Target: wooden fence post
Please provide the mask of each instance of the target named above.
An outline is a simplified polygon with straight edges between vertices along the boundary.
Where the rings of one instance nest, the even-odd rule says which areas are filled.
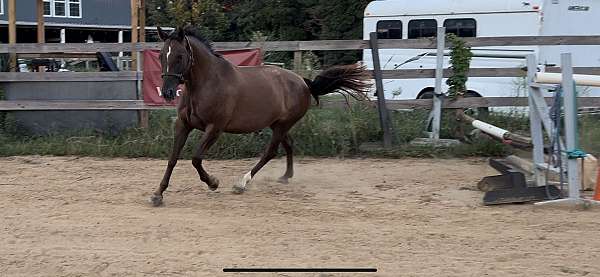
[[[139,42],[145,42],[146,40],[145,38],[146,34],[145,30],[146,24],[145,19],[146,21],[145,0],[139,0],[139,26],[140,30],[139,31]],[[140,119],[139,126],[142,128],[149,128],[149,110],[140,110],[139,115]],[[138,72],[143,72],[143,61],[144,63],[143,55],[139,54],[144,52],[138,52],[137,61],[137,68]],[[138,100],[143,100],[143,91],[142,80],[138,80]]]
[[[17,41],[16,22],[16,0],[8,0],[8,18],[9,44],[15,45]],[[9,55],[9,67],[11,72],[17,71],[17,57],[16,53],[12,52]]]
[[[37,14],[37,42],[40,43],[44,43],[45,41],[45,34],[44,13],[44,9],[43,0],[37,0],[37,10],[36,8]]]
[[[370,45],[372,53],[373,58],[373,62],[374,74],[376,85],[376,93],[381,127],[383,131],[383,144],[384,148],[389,148],[392,144],[392,140],[391,123],[386,104],[384,92],[383,82],[381,69],[380,64],[378,41],[377,34],[375,31],[370,34]]]
[[[138,41],[138,31],[139,13],[138,0],[131,0],[131,39],[132,47],[135,49],[135,45]],[[134,67],[136,58],[137,58],[136,51],[132,49],[131,56],[131,66]]]
[[[302,51],[294,51],[294,58],[293,71],[301,75],[303,74],[302,63]]]
[[[136,82],[137,100],[143,100],[143,89],[140,74],[142,71],[142,58],[139,51],[134,48],[137,42],[146,40],[140,36],[145,35],[145,31],[139,30],[138,32],[138,27],[145,28],[145,22],[141,24],[141,20],[145,18],[145,12],[142,0],[131,0],[131,41],[133,49],[131,53],[132,61],[131,59],[132,68],[134,65],[136,72]],[[138,126],[141,128],[148,128],[149,124],[149,118],[147,110],[138,110]]]

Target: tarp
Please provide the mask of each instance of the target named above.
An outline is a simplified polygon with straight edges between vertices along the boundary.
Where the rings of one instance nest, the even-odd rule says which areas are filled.
[[[156,50],[145,50],[143,54],[144,56],[144,67],[143,90],[144,102],[149,105],[174,105],[178,99],[180,94],[184,93],[185,89],[182,85],[178,91],[178,96],[175,101],[171,103],[167,103],[164,99],[161,94],[162,80],[161,75],[160,52]],[[219,51],[220,54],[234,65],[243,66],[254,66],[262,64],[262,58],[260,49],[245,49],[241,50],[237,50]]]

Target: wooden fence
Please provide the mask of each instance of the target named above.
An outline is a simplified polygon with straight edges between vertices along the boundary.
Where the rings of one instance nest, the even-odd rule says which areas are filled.
[[[70,110],[163,110],[172,109],[175,107],[169,106],[155,106],[147,105],[141,100],[77,100],[61,101],[14,100],[10,101],[0,101],[0,111],[27,111]],[[447,109],[468,108],[497,107],[524,107],[528,106],[528,97],[477,97],[475,98],[466,98],[453,101],[445,101],[442,107]],[[432,105],[432,99],[416,99],[412,100],[386,100],[386,107],[391,110],[414,109],[430,109]],[[600,107],[600,97],[580,97],[578,100],[578,105],[581,109]],[[343,100],[326,100],[321,102],[320,107],[325,108],[335,107],[336,108],[344,107],[348,104]],[[552,104],[554,98],[546,98],[547,104]]]
[[[29,44],[0,44],[0,53],[15,53],[19,55],[57,55],[61,57],[72,55],[87,55],[97,52],[137,52],[149,49],[160,49],[162,43],[72,43],[68,44],[48,43],[42,44],[33,43]],[[370,49],[370,40],[323,40],[321,41],[279,41],[257,42],[217,42],[213,45],[220,50],[250,48],[261,48],[265,51],[293,51],[298,54],[302,51],[337,51]],[[21,110],[137,110],[168,109],[172,107],[155,107],[146,105],[140,100],[104,101],[0,101],[0,111]],[[73,81],[138,81],[144,77],[141,72],[123,71],[119,72],[82,72],[14,73],[4,72],[0,73],[0,82]],[[600,45],[600,36],[518,36],[516,37],[491,37],[465,38],[466,43],[473,47],[504,46],[580,45]],[[503,97],[499,98],[471,98],[445,103],[444,107],[453,108],[516,106],[526,106],[526,98]],[[436,38],[423,38],[425,39],[393,40],[381,40],[377,42],[378,49],[435,49],[437,45]],[[469,73],[469,77],[523,77],[527,74],[525,68],[472,68]],[[435,78],[435,69],[406,69],[404,70],[382,70],[382,79]],[[389,109],[431,108],[431,100],[391,100],[386,104]],[[576,74],[585,74],[600,75],[600,67],[581,67],[574,69]],[[580,104],[586,107],[599,107],[600,103],[598,98],[588,98]],[[560,68],[548,66],[547,71],[560,73]],[[448,76],[449,72],[445,69],[444,76]],[[295,55],[296,60],[302,55]],[[334,102],[326,105],[336,105]]]

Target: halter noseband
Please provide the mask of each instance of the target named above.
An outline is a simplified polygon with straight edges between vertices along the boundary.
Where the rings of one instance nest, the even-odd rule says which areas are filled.
[[[186,53],[189,46],[189,54],[188,52],[189,58],[188,67],[186,71],[187,72],[189,72],[192,68],[194,64],[194,59],[193,50],[191,46],[191,44],[188,37],[184,36],[187,45],[186,46]],[[184,73],[174,74],[176,73],[164,73],[160,76],[164,79],[166,77],[176,77],[180,84],[183,84],[185,81]]]

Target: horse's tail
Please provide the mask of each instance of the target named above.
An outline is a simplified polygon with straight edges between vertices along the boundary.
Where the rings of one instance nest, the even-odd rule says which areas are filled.
[[[372,78],[371,77],[364,67],[357,64],[350,65],[335,66],[325,70],[318,75],[314,80],[304,79],[309,88],[312,95],[319,104],[319,96],[329,94],[339,89],[354,98],[358,100],[364,100],[368,98],[366,94],[371,86],[367,81]]]

